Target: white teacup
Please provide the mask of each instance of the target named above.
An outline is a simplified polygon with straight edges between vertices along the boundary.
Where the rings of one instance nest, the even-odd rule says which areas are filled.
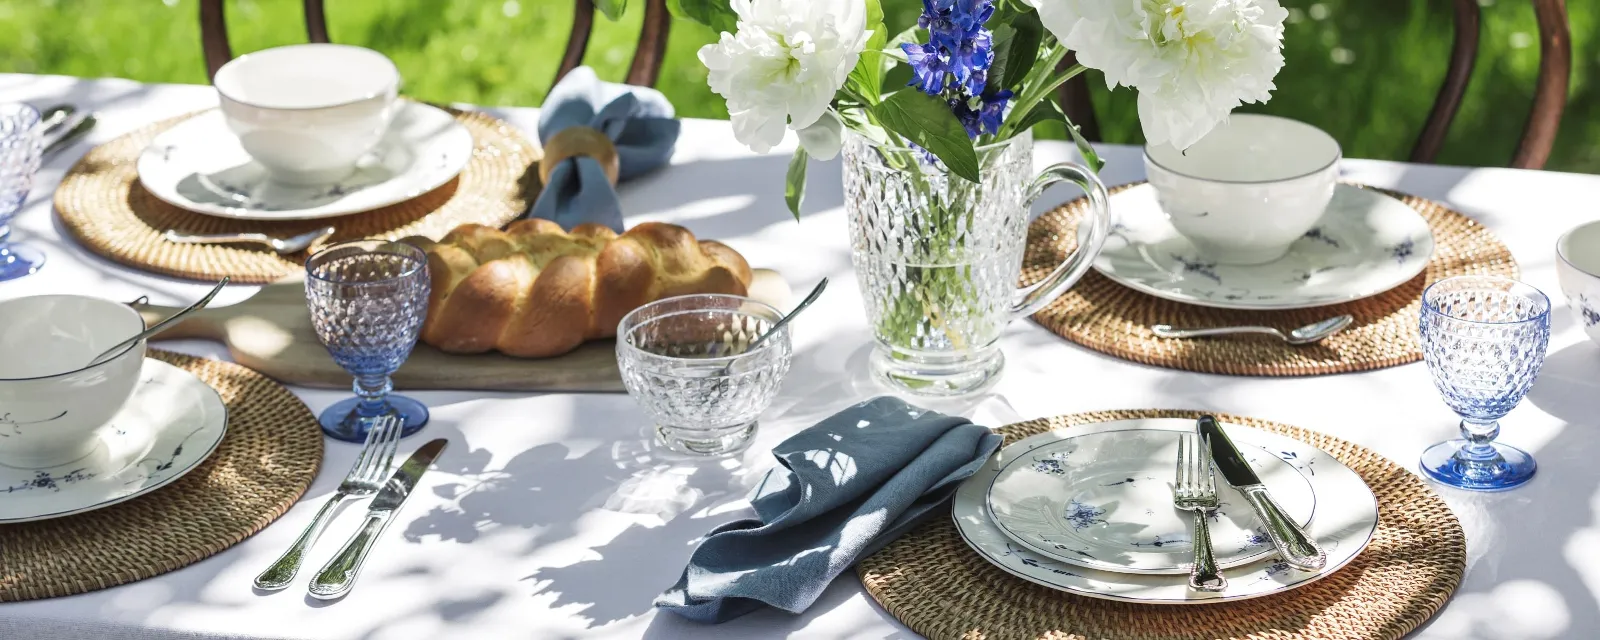
[[[143,340],[93,368],[84,366],[97,355],[146,328],[141,316],[129,306],[102,299],[75,295],[44,295],[0,302],[0,465],[29,469],[50,467],[80,459],[91,453],[97,444],[96,431],[107,424],[126,403],[138,381],[146,345]]]
[[[1558,260],[1557,264],[1559,283],[1578,321],[1592,341],[1600,345],[1600,220],[1576,227],[1565,234],[1557,241]]]
[[[267,49],[238,57],[220,68],[214,79],[224,117],[246,152],[266,168],[273,181],[293,185],[331,184],[352,174],[358,160],[379,142],[394,116],[400,76],[393,62],[377,51],[348,45],[306,44]]]
[[[1169,145],[1146,145],[1145,162],[1148,179],[1173,226],[1206,256],[1222,264],[1251,265],[1275,261],[1287,253],[1291,244],[1310,230],[1322,216],[1333,195],[1342,150],[1331,136],[1312,125],[1280,117],[1237,113],[1183,152]]]

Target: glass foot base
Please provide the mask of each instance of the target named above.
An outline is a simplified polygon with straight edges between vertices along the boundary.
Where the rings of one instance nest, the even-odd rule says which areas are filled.
[[[0,244],[0,281],[5,281],[29,275],[38,271],[46,261],[46,257],[43,252],[25,245],[15,244]]]
[[[366,436],[377,420],[378,416],[363,418],[355,415],[355,409],[361,398],[351,397],[329,407],[320,414],[319,421],[325,434],[336,440],[361,444],[365,442]],[[402,417],[404,424],[402,431],[402,437],[410,436],[420,430],[428,421],[430,416],[427,407],[418,401],[400,395],[390,394],[387,399],[393,413]]]
[[[893,389],[920,396],[939,397],[961,396],[986,390],[997,382],[1006,362],[999,348],[994,348],[975,354],[929,356],[925,355],[902,355],[880,344],[872,352],[869,363],[874,378]]]
[[[752,422],[716,429],[693,429],[661,425],[656,426],[656,439],[657,443],[674,452],[699,456],[720,456],[739,452],[750,446],[757,428],[757,422]]]
[[[1489,444],[1499,455],[1485,460],[1471,460],[1459,458],[1456,454],[1467,444],[1467,440],[1458,439],[1436,444],[1423,452],[1420,463],[1420,470],[1428,477],[1443,484],[1463,489],[1479,491],[1497,491],[1517,487],[1531,479],[1536,472],[1536,462],[1530,454],[1513,447],[1498,443]]]

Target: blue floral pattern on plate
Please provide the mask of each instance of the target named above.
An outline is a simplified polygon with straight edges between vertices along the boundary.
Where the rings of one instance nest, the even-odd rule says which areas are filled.
[[[1107,242],[1094,267],[1115,282],[1157,297],[1205,306],[1239,309],[1283,309],[1325,305],[1357,299],[1384,292],[1410,280],[1425,268],[1435,248],[1431,229],[1417,211],[1398,200],[1378,192],[1340,184],[1324,218],[1293,245],[1285,257],[1268,264],[1249,266],[1219,264],[1203,255],[1172,227],[1149,185],[1140,185],[1112,196],[1111,205],[1119,217],[1116,242]]]

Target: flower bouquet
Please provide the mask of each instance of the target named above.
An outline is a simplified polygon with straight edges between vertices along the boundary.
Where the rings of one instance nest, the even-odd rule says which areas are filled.
[[[797,217],[803,200],[808,158],[831,159],[843,151],[845,192],[857,275],[877,343],[871,365],[881,379],[909,391],[940,395],[968,393],[992,383],[1004,362],[996,343],[1005,324],[1052,302],[1086,271],[1110,227],[1104,188],[1095,176],[1101,162],[1053,99],[1059,86],[1090,67],[1102,71],[1108,86],[1136,89],[1140,122],[1147,142],[1188,148],[1244,102],[1265,102],[1282,63],[1281,45],[1285,12],[1275,0],[924,0],[916,24],[894,35],[887,32],[880,0],[668,0],[674,13],[721,30],[720,40],[699,50],[712,90],[725,97],[736,139],[758,152],[766,153],[794,129],[801,140],[787,171],[786,202]],[[1092,209],[1076,252],[1036,285],[1017,290],[1029,205],[1044,189],[1058,182],[1076,182],[1088,195]],[[1032,179],[1032,127],[1049,120],[1064,123],[1088,167],[1059,163]],[[1076,53],[1076,65],[1061,68],[1069,51]]]

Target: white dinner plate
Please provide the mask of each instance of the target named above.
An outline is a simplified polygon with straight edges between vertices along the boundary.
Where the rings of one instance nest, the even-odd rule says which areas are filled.
[[[202,463],[219,445],[227,428],[226,408],[217,392],[193,375],[163,362],[146,358],[132,398],[114,418],[95,435],[101,443],[85,458],[51,468],[26,470],[0,466],[0,523],[14,523],[71,515],[109,506],[143,495],[171,483]]]
[[[1012,445],[1007,463],[989,487],[988,506],[994,521],[1008,536],[1035,551],[1065,563],[1116,572],[1187,575],[1192,558],[1191,513],[1175,510],[1172,499],[1179,433],[1161,429],[1131,429],[1068,435],[1060,440]],[[1209,526],[1216,560],[1222,568],[1241,566],[1277,553],[1264,527],[1244,496],[1218,478],[1220,504]],[[1308,480],[1290,463],[1256,446],[1242,446],[1241,452],[1288,515],[1303,525],[1313,518],[1316,499]]]
[[[402,100],[391,127],[375,149],[360,160],[354,174],[332,185],[292,186],[269,181],[265,168],[250,158],[228,127],[220,110],[207,111],[180,123],[158,135],[141,153],[137,167],[141,185],[155,197],[183,209],[222,217],[253,220],[305,220],[345,216],[402,202],[440,187],[460,173],[471,158],[474,144],[470,133],[447,111],[425,104]]]
[[[1115,221],[1108,239],[1094,264],[1098,271],[1120,284],[1161,298],[1209,307],[1254,310],[1303,308],[1340,303],[1372,296],[1399,286],[1422,272],[1435,249],[1431,228],[1416,210],[1383,193],[1339,183],[1324,215],[1306,235],[1294,243],[1286,256],[1271,263],[1249,266],[1222,265],[1206,258],[1171,225],[1158,203],[1152,186],[1144,183],[1110,197],[1110,208]],[[1080,225],[1080,240],[1087,228]]]
[[[1377,499],[1358,475],[1328,454],[1303,442],[1252,428],[1229,424],[1224,426],[1234,443],[1262,448],[1295,466],[1310,484],[1317,498],[1317,513],[1307,530],[1320,544],[1328,556],[1326,568],[1317,572],[1301,572],[1274,558],[1225,571],[1230,585],[1222,592],[1198,592],[1187,588],[1187,576],[1119,573],[1074,566],[1037,553],[1007,537],[989,516],[986,498],[990,484],[1015,453],[1067,437],[1128,429],[1152,429],[1193,432],[1193,419],[1137,419],[1086,425],[1035,435],[998,452],[975,475],[962,483],[953,501],[952,516],[962,539],[981,557],[1016,577],[1060,590],[1096,598],[1149,604],[1191,604],[1246,599],[1282,592],[1315,581],[1344,567],[1366,547],[1376,531]]]

